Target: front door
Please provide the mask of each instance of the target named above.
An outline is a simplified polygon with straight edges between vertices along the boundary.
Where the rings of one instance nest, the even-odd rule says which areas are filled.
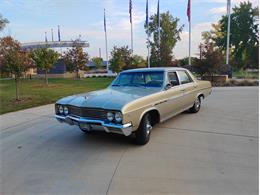
[[[164,97],[166,101],[163,106],[163,114],[162,118],[166,120],[167,119],[174,115],[182,110],[183,105],[182,104],[182,99],[184,87],[180,85],[180,83],[176,72],[168,72],[167,75],[168,79],[168,83],[172,84],[171,85],[171,87],[163,92],[164,93]]]

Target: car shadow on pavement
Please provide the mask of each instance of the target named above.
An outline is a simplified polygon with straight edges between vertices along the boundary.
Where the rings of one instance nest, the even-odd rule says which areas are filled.
[[[105,145],[110,146],[114,146],[118,147],[119,145],[130,146],[136,146],[132,137],[130,136],[127,137],[123,135],[116,134],[103,132],[101,131],[95,131],[90,133],[86,133],[82,132],[79,130],[75,129],[75,132],[73,128],[73,130],[68,130],[67,134],[64,138],[66,143],[69,142],[75,146],[75,144],[80,145],[78,146],[82,147],[82,145],[90,146],[98,146],[102,145],[103,146]]]

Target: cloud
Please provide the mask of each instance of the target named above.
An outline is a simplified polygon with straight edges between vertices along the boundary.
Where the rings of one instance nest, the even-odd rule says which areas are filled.
[[[219,3],[224,4],[223,6],[211,8],[208,12],[210,14],[219,16],[220,15],[226,14],[227,10],[227,0],[209,0],[206,2],[215,3]],[[242,2],[245,2],[245,0],[232,0],[231,3],[232,3],[232,7],[237,6]],[[252,0],[248,2],[251,2],[253,6],[258,6],[259,4],[258,0]]]
[[[213,8],[209,10],[209,13],[212,14],[225,14],[226,13],[226,9],[228,9],[224,6],[221,7]]]
[[[6,35],[10,34],[22,42],[44,40],[44,32],[48,31],[48,39],[50,39],[50,28],[53,27],[55,31],[55,38],[57,34],[56,29],[57,24],[61,24],[61,36],[63,40],[77,39],[80,33],[82,39],[86,40],[90,43],[90,47],[86,49],[92,56],[98,56],[98,48],[102,48],[102,54],[104,58],[105,47],[103,23],[103,8],[106,8],[108,44],[108,49],[110,52],[114,45],[121,46],[126,45],[130,45],[131,26],[129,20],[128,6],[129,0],[103,0],[99,1],[93,0],[74,0],[76,1],[62,0],[20,1],[5,0],[0,0],[0,6],[4,15],[10,19],[10,23],[4,31],[0,32],[0,34]],[[192,28],[192,56],[198,54],[198,45],[201,41],[201,32],[211,29],[211,24],[217,21],[226,11],[226,6],[227,0],[192,0],[192,4],[194,11],[198,8],[205,7],[207,17],[200,13],[194,20]],[[147,55],[146,40],[146,35],[144,31],[145,13],[145,4],[146,0],[135,0],[133,3],[133,18],[134,52],[145,57]],[[178,0],[176,1],[161,1],[160,8],[162,13],[169,10],[173,15],[179,17],[182,23],[187,24],[186,11],[187,1]],[[181,35],[182,40],[178,42],[174,50],[174,55],[178,58],[188,56],[189,33],[185,30]],[[158,0],[149,0],[149,15],[157,13],[157,4]],[[236,5],[246,0],[232,0],[232,6]],[[258,0],[249,1],[256,7],[258,4]]]
[[[194,2],[205,3],[217,3],[226,4],[227,2],[227,0],[194,0]],[[245,0],[233,0],[231,1],[232,5],[237,5],[242,2],[245,2]],[[253,5],[257,5],[259,4],[258,0],[249,0],[249,3],[250,1]]]
[[[192,26],[192,30],[191,43],[192,41],[191,48],[191,56],[198,56],[198,46],[201,42],[202,41],[201,34],[202,32],[210,30],[211,26],[211,22],[207,22],[205,23],[199,23]],[[176,46],[173,51],[173,55],[174,54],[176,58],[180,59],[188,56],[189,46],[189,32],[187,31],[183,31],[181,35],[181,41],[177,42]]]

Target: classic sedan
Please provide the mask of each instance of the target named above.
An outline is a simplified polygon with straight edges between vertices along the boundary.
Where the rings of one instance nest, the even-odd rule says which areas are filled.
[[[201,105],[201,101],[211,93],[211,83],[207,81],[198,81],[189,70],[182,68],[142,68],[140,69],[134,69],[121,72],[107,88],[102,90],[75,95],[63,98],[57,101],[55,105],[55,116],[58,121],[73,125],[78,125],[81,130],[86,133],[97,130],[102,130],[108,132],[122,134],[126,136],[132,135],[138,144],[144,145],[149,141],[152,128],[155,124],[162,122],[184,111],[188,110],[193,113],[199,112]]]

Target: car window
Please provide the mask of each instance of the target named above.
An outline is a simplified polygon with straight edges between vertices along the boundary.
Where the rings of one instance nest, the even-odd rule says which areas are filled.
[[[131,82],[132,78],[132,76],[128,74],[122,74],[119,78],[119,82],[121,85],[125,85]]]
[[[148,72],[133,72],[121,73],[115,80],[112,84],[112,86],[135,86],[154,87],[163,87],[164,73],[163,71],[150,71],[152,72],[146,71]]]
[[[192,80],[189,75],[188,75],[186,71],[178,71],[178,73],[181,84],[184,84],[192,82]]]
[[[144,74],[140,73],[141,74],[135,74],[133,75],[133,79],[132,84],[142,85],[146,83],[145,82]]]
[[[179,85],[179,80],[177,76],[177,73],[175,72],[169,72],[168,75],[169,82],[170,82],[172,86],[176,86]]]

